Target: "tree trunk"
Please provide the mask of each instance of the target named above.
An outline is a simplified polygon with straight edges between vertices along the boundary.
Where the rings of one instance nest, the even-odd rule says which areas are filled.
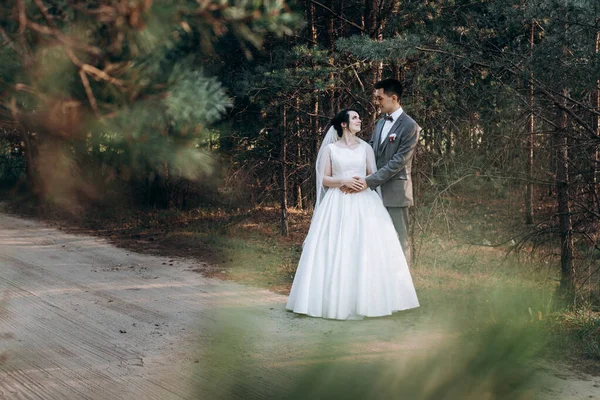
[[[592,205],[595,205],[596,210],[600,215],[600,171],[599,173],[600,165],[600,146],[597,144],[593,144],[592,154],[591,169],[592,201]],[[595,112],[600,112],[600,79],[596,81],[596,87],[592,94],[592,107]],[[600,135],[600,119],[597,114],[593,114],[593,126],[596,130],[599,137]],[[597,56],[600,52],[600,31],[597,31],[595,38],[595,53]],[[597,27],[600,22],[600,18],[596,18],[596,23]]]
[[[338,37],[345,37],[345,23],[340,19],[338,19]],[[341,13],[344,7],[344,3],[343,0],[338,0],[338,9],[340,13]]]
[[[296,176],[295,182],[294,183],[295,187],[296,207],[299,209],[303,209],[302,186],[303,179],[305,174],[305,169],[300,167],[303,166],[302,151],[301,136],[302,138],[301,129],[300,114],[297,110],[295,120],[296,138],[297,142],[296,153],[297,157],[296,162],[296,167],[299,172]],[[300,101],[299,97],[296,97],[296,109],[300,110]]]
[[[367,33],[371,37],[377,37],[376,31],[377,18],[377,14],[378,0],[365,0],[364,15],[364,27]]]
[[[315,11],[315,6],[311,1],[307,0],[306,5],[307,3],[307,20],[310,25],[309,27],[310,41],[309,46],[312,47],[317,43],[317,35]]]
[[[549,135],[549,141],[548,145],[549,153],[549,168],[551,176],[553,176],[555,181],[557,180],[557,162],[558,158],[557,151],[557,135]],[[547,185],[548,191],[547,193],[548,197],[553,197],[555,192],[556,185]]]
[[[566,298],[571,298],[574,293],[574,274],[573,257],[574,249],[572,225],[570,204],[569,181],[569,141],[567,133],[567,114],[563,111],[558,109],[557,122],[559,129],[557,132],[557,152],[556,150],[557,162],[556,187],[558,195],[558,205],[559,231],[561,243],[561,269],[560,292]],[[568,92],[564,89],[564,96]]]
[[[25,166],[25,176],[27,185],[35,191],[38,183],[37,179],[35,162],[37,153],[37,149],[34,148],[34,144],[29,132],[28,127],[22,122],[21,116],[17,107],[17,103],[15,98],[12,98],[9,103],[12,117],[16,123],[19,136],[24,144]]]
[[[310,117],[311,135],[312,139],[310,143],[311,146],[309,154],[307,158],[310,160],[315,160],[317,151],[319,130],[319,122],[318,118],[319,106],[319,91],[314,88],[312,95],[312,107],[314,115]],[[317,42],[317,35],[315,11],[314,4],[310,3],[311,10],[309,14],[308,22],[310,26],[310,31],[312,43],[309,43],[309,47],[314,47]],[[311,182],[315,182],[316,176],[314,168],[311,168]],[[314,64],[312,66],[313,70],[317,70]]]
[[[365,0],[364,7],[364,11],[363,15],[365,32],[372,38],[378,41],[382,41],[382,36],[379,31],[377,24],[377,16],[378,0]],[[383,66],[382,62],[372,61],[370,67],[370,78],[373,85],[381,80]],[[374,126],[376,119],[377,121],[378,114],[375,108],[370,117]]]
[[[29,133],[21,127],[19,130],[19,132],[23,141],[25,149],[24,153],[26,162],[25,165],[25,173],[26,179],[28,186],[35,189],[38,183],[37,179],[35,161],[36,150],[34,147],[33,141]]]
[[[335,42],[337,39],[337,35],[336,35],[334,18],[330,18],[328,31],[328,35],[330,40],[330,52],[329,63],[331,70],[329,77],[329,89],[328,93],[329,97],[329,104],[330,112],[331,116],[335,115],[335,91],[336,87],[335,82],[335,76],[334,72],[335,66],[335,60],[334,56],[335,50]],[[339,8],[337,12],[341,14],[341,10]]]
[[[526,224],[530,225],[533,224],[534,219],[533,214],[533,175],[534,153],[534,80],[533,69],[531,69],[529,80],[528,104],[529,108],[528,113],[529,113],[527,126],[528,130],[527,147],[527,172],[526,195],[525,205],[526,211]],[[530,59],[532,58],[533,52],[535,29],[534,21],[530,26],[530,35],[529,39],[530,43]]]
[[[310,160],[313,160],[310,166],[313,166],[317,156],[319,143],[320,131],[320,122],[318,116],[320,109],[320,105],[319,100],[318,93],[316,90],[314,94],[313,105],[313,110],[314,116],[312,119],[312,129],[311,138],[312,136],[311,145]],[[310,182],[314,184],[316,180],[316,169],[311,167],[310,172],[311,170],[310,178],[311,176]],[[313,195],[311,199],[311,204],[314,204],[316,199],[316,194],[314,191],[310,191]]]
[[[288,195],[287,190],[287,159],[286,155],[287,151],[287,110],[285,106],[283,108],[283,118],[281,144],[280,151],[281,175],[280,179],[281,185],[281,232],[282,236],[288,236],[288,228],[287,199]]]
[[[452,129],[451,127],[448,127],[446,131],[447,132],[446,137],[445,147],[446,155],[449,156],[452,154],[454,141]]]

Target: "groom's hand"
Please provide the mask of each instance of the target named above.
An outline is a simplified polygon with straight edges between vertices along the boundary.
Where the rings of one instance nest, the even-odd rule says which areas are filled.
[[[364,190],[364,185],[360,182],[360,178],[358,177],[353,177],[352,180],[347,181],[347,182],[340,187],[340,189],[343,193],[348,194],[356,193],[360,192]]]
[[[354,179],[354,180],[359,182],[361,187],[362,188],[358,191],[363,191],[367,189],[368,187],[368,186],[365,179],[361,177],[356,176],[352,178]]]

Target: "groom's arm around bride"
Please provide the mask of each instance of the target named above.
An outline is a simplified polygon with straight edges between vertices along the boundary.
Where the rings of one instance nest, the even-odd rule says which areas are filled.
[[[398,143],[395,147],[393,143],[388,143],[389,149],[384,150],[384,154],[376,155],[376,159],[378,170],[365,178],[365,182],[368,187],[372,189],[383,186],[391,180],[405,180],[411,182],[411,168],[412,160],[418,141],[421,128],[408,116],[404,119],[410,119],[405,125],[394,141]],[[388,206],[406,207],[414,204],[412,189],[412,184],[407,188],[404,184],[400,186],[406,190],[398,192],[396,196],[388,192],[388,196],[385,196],[384,203]],[[388,137],[386,140],[391,141]],[[391,155],[391,157],[385,157]]]

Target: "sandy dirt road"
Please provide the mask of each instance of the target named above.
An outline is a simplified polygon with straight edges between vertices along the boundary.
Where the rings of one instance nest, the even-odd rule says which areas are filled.
[[[198,261],[142,255],[114,247],[102,239],[68,234],[39,222],[18,218],[0,213],[0,352],[6,359],[0,362],[0,399],[190,399],[211,397],[199,395],[193,390],[227,373],[227,364],[201,371],[198,366],[206,364],[219,340],[228,335],[239,338],[230,345],[232,353],[252,358],[255,365],[251,378],[262,379],[268,374],[275,378],[254,387],[253,398],[268,398],[273,385],[289,385],[294,367],[312,362],[314,349],[323,344],[323,338],[337,337],[341,348],[335,348],[336,341],[327,343],[328,349],[339,356],[361,361],[400,354],[405,357],[425,351],[444,334],[416,313],[366,321],[340,322],[301,317],[284,311],[285,297],[266,291],[206,278],[197,272],[203,266]],[[557,373],[554,369],[546,372],[555,383],[554,387],[537,394],[539,399],[600,399],[600,379],[563,370]],[[342,339],[351,339],[352,346]]]

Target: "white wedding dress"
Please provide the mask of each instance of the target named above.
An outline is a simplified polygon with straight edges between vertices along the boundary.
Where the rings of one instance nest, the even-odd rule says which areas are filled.
[[[314,213],[294,279],[286,308],[294,312],[311,316],[343,320],[390,315],[395,311],[416,308],[419,304],[408,267],[392,221],[377,192],[369,189],[358,193],[345,194],[338,188],[329,188]],[[331,163],[333,177],[365,176],[367,172],[367,157],[373,157],[371,147],[363,141],[354,149],[345,148],[330,144],[326,146]]]

